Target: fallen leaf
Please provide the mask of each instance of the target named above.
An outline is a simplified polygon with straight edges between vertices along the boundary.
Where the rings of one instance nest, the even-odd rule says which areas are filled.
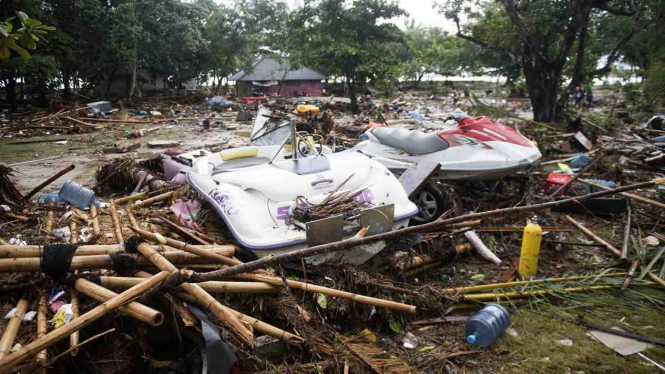
[[[401,333],[402,331],[402,329],[400,325],[395,321],[391,320],[389,323],[389,325],[390,329],[396,333]]]
[[[325,294],[319,294],[317,298],[317,302],[320,307],[324,309],[328,308],[327,307],[327,299]]]
[[[485,277],[485,275],[483,274],[477,274],[473,276],[472,275],[471,280],[475,282],[478,281],[478,282],[482,281]]]
[[[657,246],[661,243],[660,242],[657,237],[651,236],[649,236],[643,239],[645,243],[649,246]]]
[[[372,343],[376,343],[377,339],[376,335],[369,330],[367,329],[365,329],[361,331],[361,335],[368,341]]]

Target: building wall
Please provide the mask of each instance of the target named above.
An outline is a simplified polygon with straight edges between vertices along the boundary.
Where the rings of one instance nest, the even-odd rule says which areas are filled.
[[[292,92],[296,91],[299,92],[305,92],[307,96],[322,96],[322,92],[321,81],[315,80],[310,80],[308,81],[285,81],[280,94],[279,92],[280,86],[278,85],[267,87],[253,85],[251,81],[238,81],[236,84],[239,96],[247,96],[254,90],[258,92],[263,92],[275,96],[279,95],[283,97],[291,96]]]

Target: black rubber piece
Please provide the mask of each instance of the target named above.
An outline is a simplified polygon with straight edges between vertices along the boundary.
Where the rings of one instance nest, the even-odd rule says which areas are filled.
[[[64,284],[71,264],[72,259],[77,248],[77,246],[72,244],[55,244],[53,245],[47,245],[43,247],[43,253],[40,262],[40,266],[43,272],[50,277],[57,283]]]

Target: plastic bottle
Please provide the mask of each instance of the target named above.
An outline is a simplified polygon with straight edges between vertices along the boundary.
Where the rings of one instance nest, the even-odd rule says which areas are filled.
[[[466,323],[465,331],[468,343],[477,345],[481,347],[489,347],[503,334],[510,324],[510,316],[506,309],[500,305],[496,304],[491,304],[486,306],[471,317]]]
[[[59,198],[58,194],[52,193],[43,193],[38,196],[37,201],[37,205],[47,205],[49,204],[51,199],[55,199],[57,204],[63,203],[62,202]]]
[[[63,201],[70,202],[68,203],[73,204],[83,209],[87,208],[94,203],[95,197],[95,193],[92,191],[68,179],[62,186],[58,194],[58,198]]]
[[[530,278],[536,276],[537,272],[537,266],[542,236],[542,228],[537,224],[535,216],[526,226],[523,232],[522,244],[518,270],[519,274],[525,278]]]

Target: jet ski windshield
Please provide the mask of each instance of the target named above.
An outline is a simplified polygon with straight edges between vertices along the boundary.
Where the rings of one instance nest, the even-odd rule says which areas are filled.
[[[272,166],[284,170],[292,172],[299,175],[306,175],[323,172],[330,170],[330,162],[326,156],[316,156],[312,157],[308,157],[291,160],[282,161],[273,163]]]

